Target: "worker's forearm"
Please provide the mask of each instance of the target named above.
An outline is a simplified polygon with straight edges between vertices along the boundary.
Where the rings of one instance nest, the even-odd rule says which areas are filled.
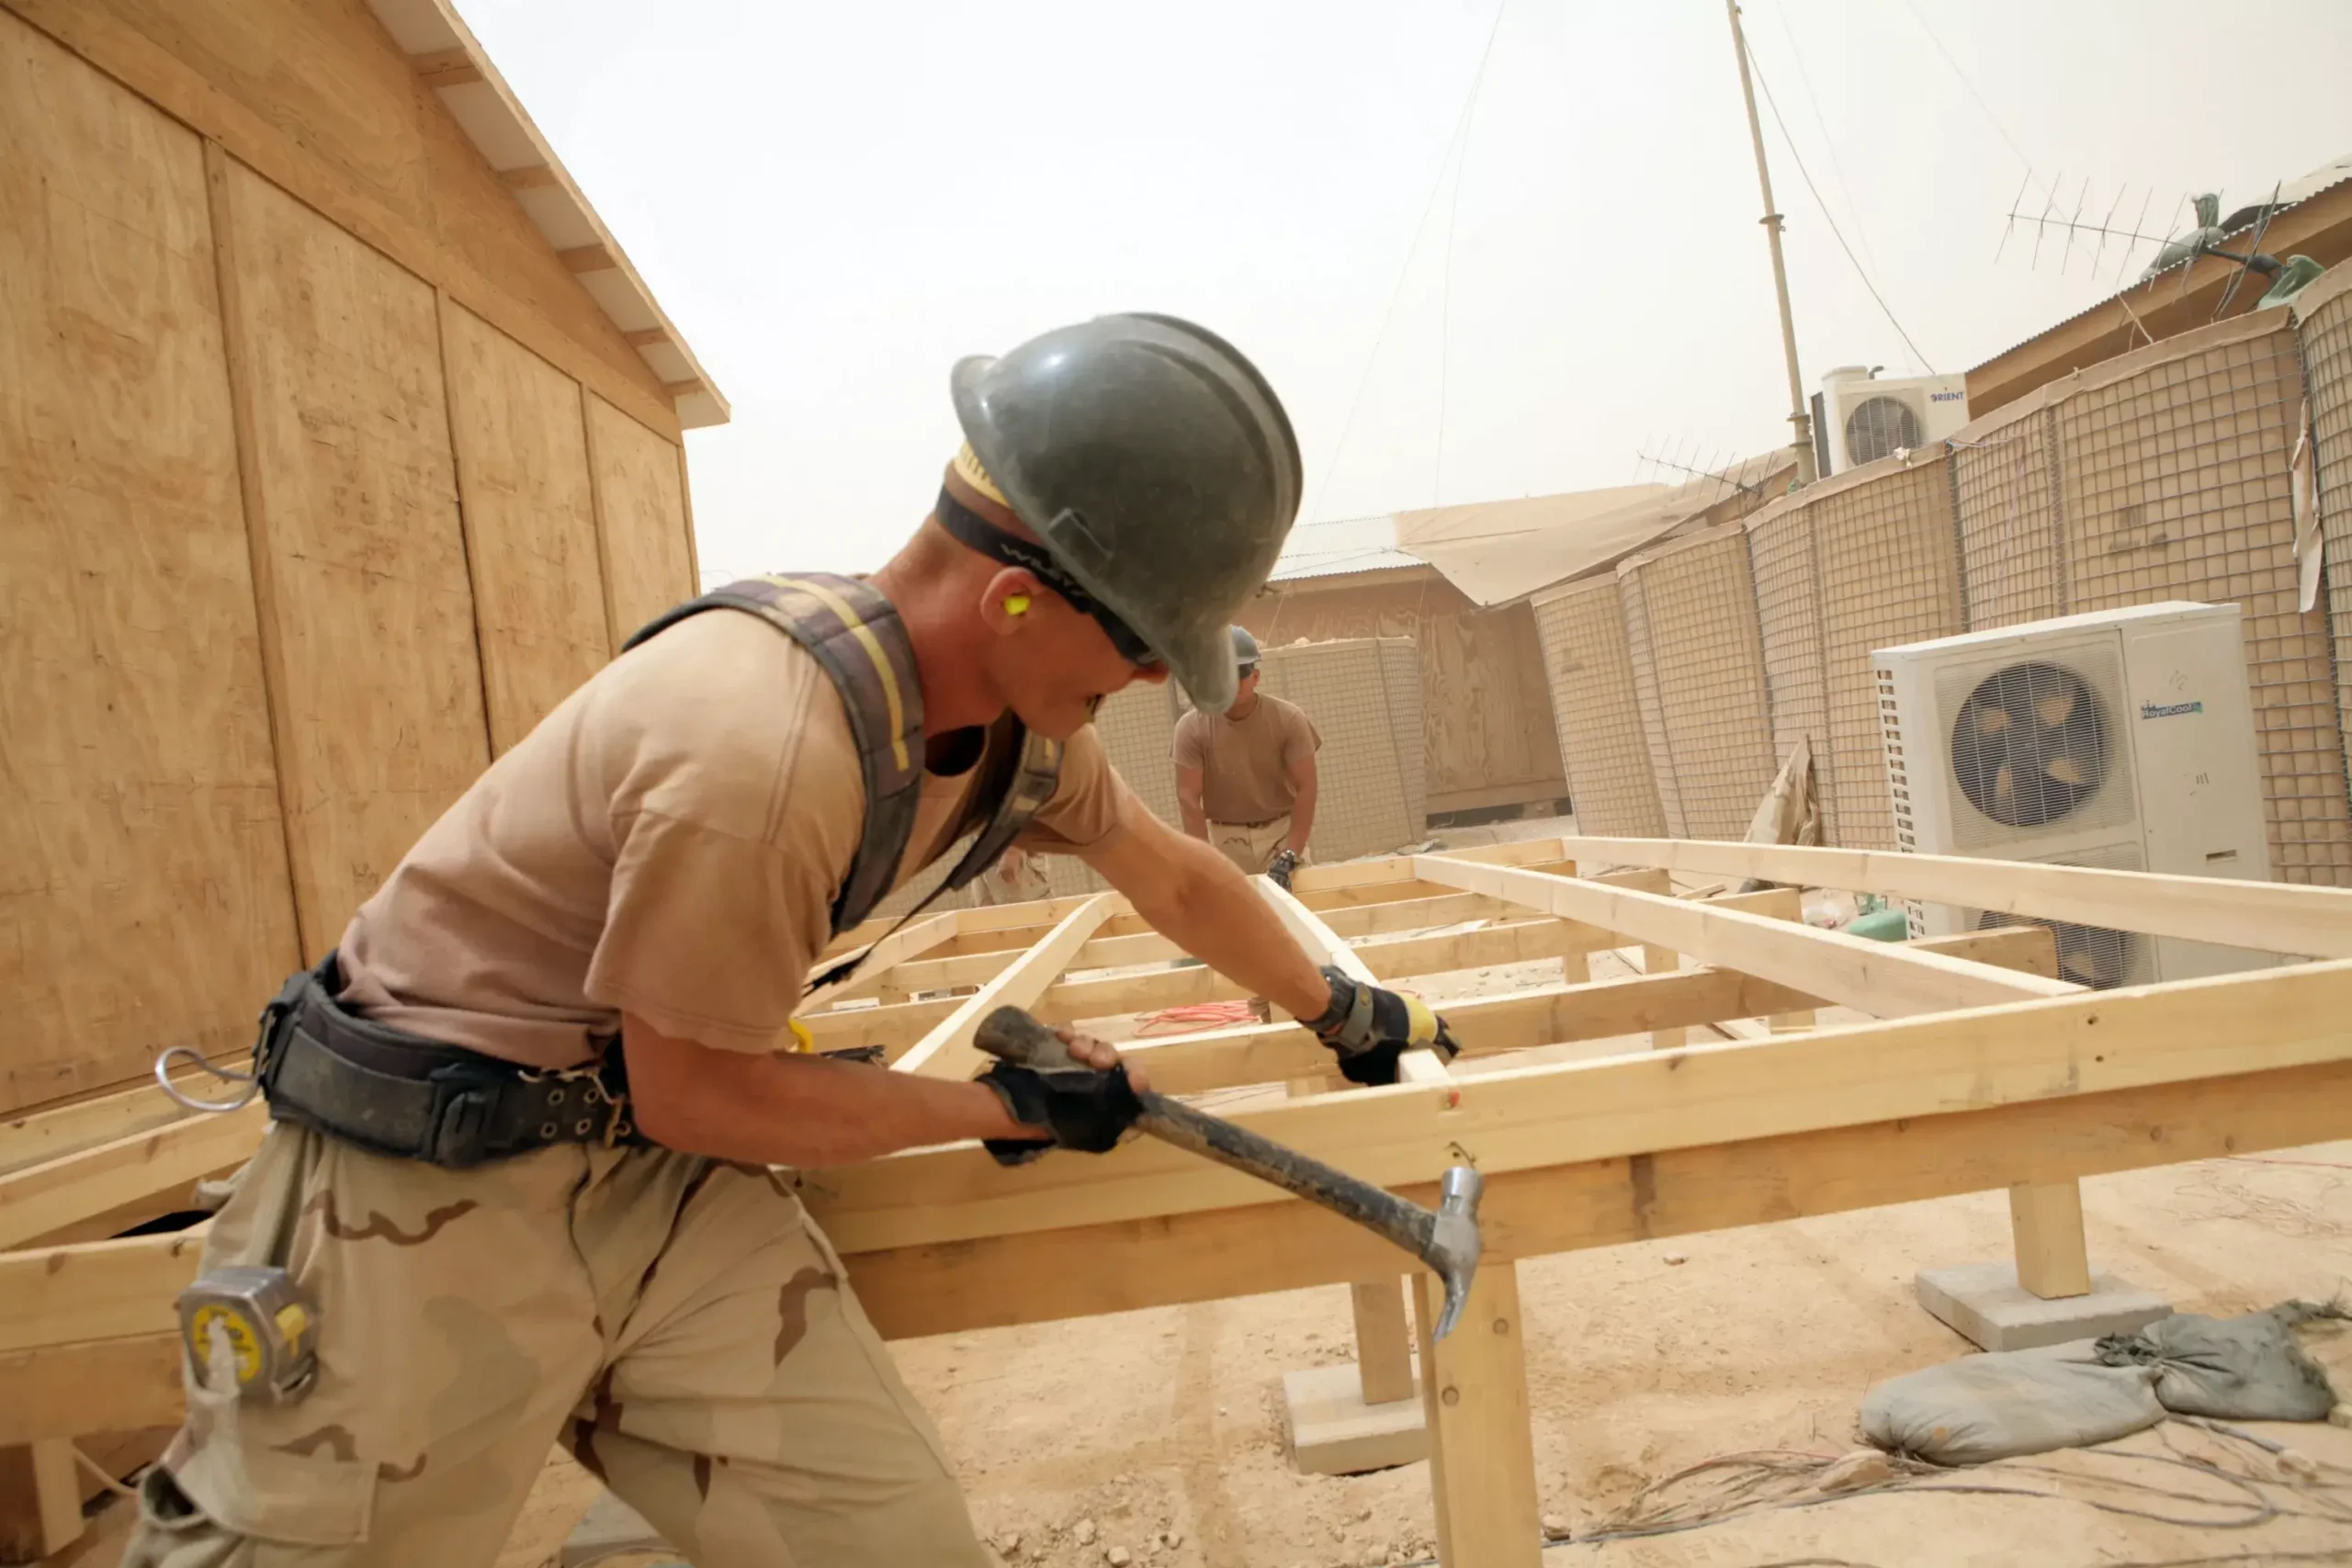
[[[1302,1020],[1317,1017],[1330,1006],[1330,985],[1249,880],[1206,845],[1186,842],[1176,852],[1185,857],[1163,900],[1128,896],[1155,929],[1210,967]]]
[[[1316,786],[1310,785],[1296,792],[1291,813],[1291,823],[1286,840],[1286,847],[1303,856],[1306,852],[1317,812],[1318,791]]]
[[[1197,799],[1180,798],[1179,805],[1183,830],[1188,837],[1206,842],[1208,838],[1207,822],[1203,803]]]
[[[1015,1138],[1036,1134],[1012,1120],[996,1093],[983,1084],[894,1073],[873,1066],[806,1055],[752,1054],[717,1049],[656,1033],[632,1020],[624,1038],[633,1111],[645,1134],[669,1149],[753,1164],[817,1167],[854,1162],[910,1148],[975,1138]]]

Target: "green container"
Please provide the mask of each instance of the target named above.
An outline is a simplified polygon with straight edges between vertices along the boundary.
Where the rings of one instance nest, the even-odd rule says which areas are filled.
[[[1859,916],[1843,926],[1842,930],[1848,933],[1873,940],[1887,942],[1905,942],[1909,934],[1907,916],[1902,909],[1882,908]]]

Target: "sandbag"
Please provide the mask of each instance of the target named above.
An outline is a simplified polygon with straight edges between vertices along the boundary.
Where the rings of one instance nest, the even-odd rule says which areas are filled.
[[[2146,1364],[2103,1365],[2094,1342],[2087,1340],[2027,1350],[1981,1354],[1888,1380],[1871,1390],[1860,1409],[1861,1428],[1867,1440],[1881,1449],[1943,1465],[1966,1465],[2113,1440],[2158,1424],[2166,1413],[2154,1393],[2158,1370]]]
[[[2316,1319],[2346,1317],[2344,1308],[2291,1301],[2270,1310],[2225,1318],[2183,1314],[2159,1319],[2140,1332],[2105,1337],[2097,1342],[2097,1358],[2109,1367],[2143,1366],[2155,1371],[2154,1394],[2165,1409],[2177,1414],[2245,1420],[2323,1421],[2336,1401],[2324,1371],[2303,1350],[2291,1333],[2295,1325]]]

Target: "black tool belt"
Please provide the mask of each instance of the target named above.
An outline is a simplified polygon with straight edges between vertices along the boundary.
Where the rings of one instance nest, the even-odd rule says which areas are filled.
[[[530,1068],[369,1021],[345,1010],[334,999],[343,981],[332,953],[315,970],[294,975],[263,1014],[256,1049],[257,1077],[273,1117],[384,1154],[459,1169],[560,1144],[648,1145],[629,1117],[626,1077],[616,1040],[594,1067],[560,1072]]]

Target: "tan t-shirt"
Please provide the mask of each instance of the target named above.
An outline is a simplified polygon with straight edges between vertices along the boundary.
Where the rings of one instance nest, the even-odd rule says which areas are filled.
[[[1319,750],[1320,736],[1301,708],[1261,692],[1248,716],[1237,722],[1222,713],[1207,714],[1195,709],[1180,719],[1174,731],[1173,758],[1177,767],[1201,771],[1204,775],[1204,807],[1208,819],[1219,823],[1258,825],[1290,813],[1295,797],[1288,769],[1298,760]]]
[[[423,837],[350,923],[340,945],[347,1000],[376,1021],[505,1058],[549,1067],[581,1064],[631,1010],[668,1034],[732,1050],[770,1051],[802,995],[806,974],[831,937],[831,907],[862,833],[865,794],[845,707],[823,670],[790,638],[750,614],[713,609],[681,623],[599,671],[492,766]],[[1021,836],[1024,847],[1071,853],[1105,844],[1145,809],[1110,767],[1091,727],[1069,743],[1057,793]],[[927,775],[901,883],[944,847],[980,768],[952,776]]]

